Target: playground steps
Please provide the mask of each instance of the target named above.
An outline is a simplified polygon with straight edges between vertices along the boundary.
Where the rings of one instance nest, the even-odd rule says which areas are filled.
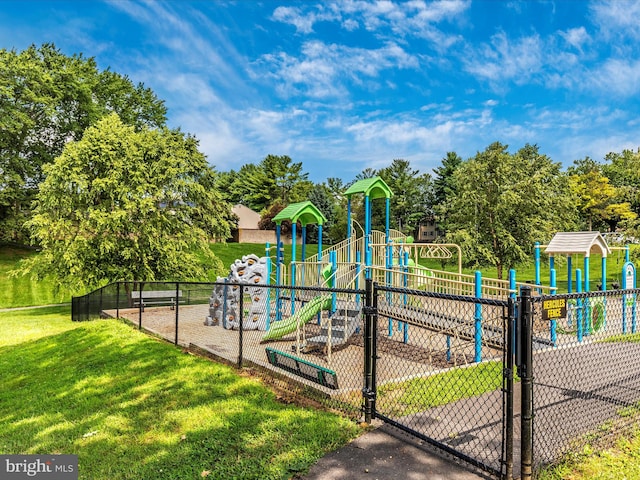
[[[343,344],[356,332],[360,324],[360,314],[361,312],[359,308],[353,308],[353,305],[349,306],[344,305],[338,307],[331,317],[331,345],[335,346]],[[307,339],[307,345],[325,345],[329,343],[329,320],[323,320],[321,327],[320,334],[316,336]]]

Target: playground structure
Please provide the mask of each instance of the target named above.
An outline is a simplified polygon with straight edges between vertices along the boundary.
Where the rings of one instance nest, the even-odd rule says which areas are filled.
[[[215,288],[210,299],[210,314],[205,321],[205,325],[219,325],[227,329],[237,329],[240,303],[237,283],[247,284],[243,328],[264,331],[263,342],[278,341],[295,333],[293,350],[298,354],[309,349],[319,348],[331,359],[332,350],[346,343],[362,328],[361,294],[347,291],[363,289],[365,279],[371,279],[379,285],[484,299],[515,299],[523,282],[516,282],[516,272],[512,268],[506,280],[486,278],[477,270],[474,275],[462,274],[461,247],[451,244],[416,244],[411,237],[389,227],[391,190],[379,176],[356,182],[347,189],[347,238],[327,249],[322,248],[322,228],[327,219],[311,201],[290,204],[273,219],[276,226],[276,246],[266,245],[265,257],[248,256],[234,262],[228,277],[217,281],[226,284]],[[404,294],[388,292],[378,306],[389,338],[405,344],[411,343],[410,327],[425,329],[444,340],[441,347],[448,359],[457,358],[454,350],[471,351],[474,363],[483,360],[482,347],[502,349],[502,326],[486,321],[496,315],[483,315],[483,306],[477,303],[471,318],[451,310],[445,302],[430,302],[423,299],[409,298]],[[584,257],[584,278],[580,269],[575,270],[576,293],[590,292],[589,265],[591,252],[600,252],[602,259],[602,277],[600,288],[606,290],[606,260],[612,249],[598,232],[559,232],[547,246],[535,245],[535,294],[552,295],[557,292],[555,255],[568,255],[568,292],[572,293],[573,284],[572,257],[579,254]],[[596,297],[583,300],[568,299],[566,309],[550,317],[547,331],[540,331],[535,341],[538,348],[557,346],[560,336],[576,334],[578,341],[602,328],[606,322],[606,302],[601,298]],[[635,295],[624,299],[630,307],[623,312],[622,331],[636,331]],[[372,228],[372,214],[374,201],[384,201],[384,232]],[[306,230],[309,225],[316,225],[318,230],[318,251],[307,257]],[[291,259],[286,263],[281,237],[284,221],[291,223]],[[457,273],[425,267],[424,260],[435,260],[457,262]],[[625,249],[625,288],[635,288],[635,268],[629,260],[629,250]],[[542,247],[549,257],[550,277],[548,286],[540,280]],[[363,227],[354,217],[354,202],[362,195]],[[306,325],[318,325],[312,336],[307,336]],[[299,225],[302,229],[300,246],[297,238]],[[335,290],[320,293],[316,289]]]
[[[591,289],[590,272],[591,268],[590,261],[592,253],[599,253],[601,257],[599,291],[607,291],[607,259],[613,250],[624,251],[624,262],[621,273],[623,280],[614,282],[611,288],[628,290],[636,288],[636,277],[635,266],[630,260],[629,244],[623,247],[609,246],[600,232],[558,232],[547,245],[535,244],[534,250],[535,268],[535,286],[541,285],[541,248],[549,256],[549,284],[553,294],[557,292],[557,276],[555,266],[556,255],[565,255],[567,267],[567,294],[579,293],[589,293]],[[607,304],[605,296],[588,296],[583,298],[570,298],[566,300],[566,312],[559,312],[559,318],[549,318],[550,341],[555,346],[558,342],[558,335],[575,335],[578,342],[582,342],[584,338],[605,328],[607,319]],[[636,294],[624,294],[622,302],[621,334],[636,332]],[[583,269],[573,267],[573,261],[576,256],[583,256]]]

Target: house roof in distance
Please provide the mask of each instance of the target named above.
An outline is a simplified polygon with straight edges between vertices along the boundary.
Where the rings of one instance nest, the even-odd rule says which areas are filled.
[[[261,216],[259,213],[241,204],[238,204],[232,207],[232,211],[238,218],[238,229],[258,229],[258,223],[260,222]]]

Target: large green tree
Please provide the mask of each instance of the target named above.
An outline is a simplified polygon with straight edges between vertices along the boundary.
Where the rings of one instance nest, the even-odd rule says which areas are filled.
[[[539,152],[536,145],[527,145],[514,154],[509,153],[506,145],[495,142],[458,167],[455,174],[456,182],[456,193],[450,210],[449,239],[463,243],[466,254],[479,264],[496,265],[498,277],[503,278],[503,271],[529,259],[534,242],[549,240],[553,232],[572,229],[575,218],[575,210],[565,175],[561,174],[560,165]]]
[[[32,46],[23,51],[0,49],[0,240],[24,242],[27,236],[21,225],[29,216],[31,203],[44,176],[43,166],[51,162],[60,155],[67,142],[80,139],[85,129],[110,112],[116,112],[124,122],[138,128],[163,126],[166,120],[166,107],[152,92],[141,84],[134,85],[127,77],[108,70],[100,71],[94,59],[78,55],[66,56],[51,44],[45,44],[39,47]]]
[[[54,274],[61,285],[77,291],[115,280],[138,280],[205,279],[207,265],[221,270],[207,245],[212,236],[224,238],[229,236],[230,208],[211,187],[213,173],[208,166],[205,157],[197,150],[197,140],[178,131],[142,128],[138,130],[123,123],[116,114],[111,114],[87,129],[81,140],[68,143],[60,156],[52,163],[43,167],[46,178],[40,187],[33,216],[28,225],[34,238],[42,248],[41,254],[29,260],[23,270],[41,276]]]

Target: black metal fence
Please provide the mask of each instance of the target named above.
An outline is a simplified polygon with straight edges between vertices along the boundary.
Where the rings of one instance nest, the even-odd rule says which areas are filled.
[[[640,322],[637,318],[637,298],[640,290],[619,290],[532,298],[533,331],[547,333],[551,346],[533,343],[533,469],[536,471],[568,454],[582,452],[586,445],[599,447],[606,446],[624,429],[637,425],[640,408]],[[560,319],[549,319],[547,314],[555,309],[567,309]]]
[[[513,358],[505,347],[511,338],[514,310],[512,300],[497,300],[448,295],[380,286],[375,288],[377,303],[377,353],[375,359],[377,372],[402,369],[402,379],[395,378],[385,381],[378,373],[376,386],[376,416],[469,463],[499,477],[511,477],[512,450],[511,431],[513,388],[513,375],[505,374],[513,369]],[[400,368],[400,358],[407,359]],[[391,351],[394,355],[383,355]]]
[[[360,420],[379,418],[498,478],[532,478],[545,466],[590,442],[605,441],[615,432],[637,420],[640,409],[640,326],[636,320],[637,290],[603,292],[544,297],[527,287],[518,299],[484,299],[381,286],[367,280],[366,290],[190,282],[118,282],[72,300],[73,321],[117,317],[185,348],[240,367],[252,369],[284,395],[303,395]]]

